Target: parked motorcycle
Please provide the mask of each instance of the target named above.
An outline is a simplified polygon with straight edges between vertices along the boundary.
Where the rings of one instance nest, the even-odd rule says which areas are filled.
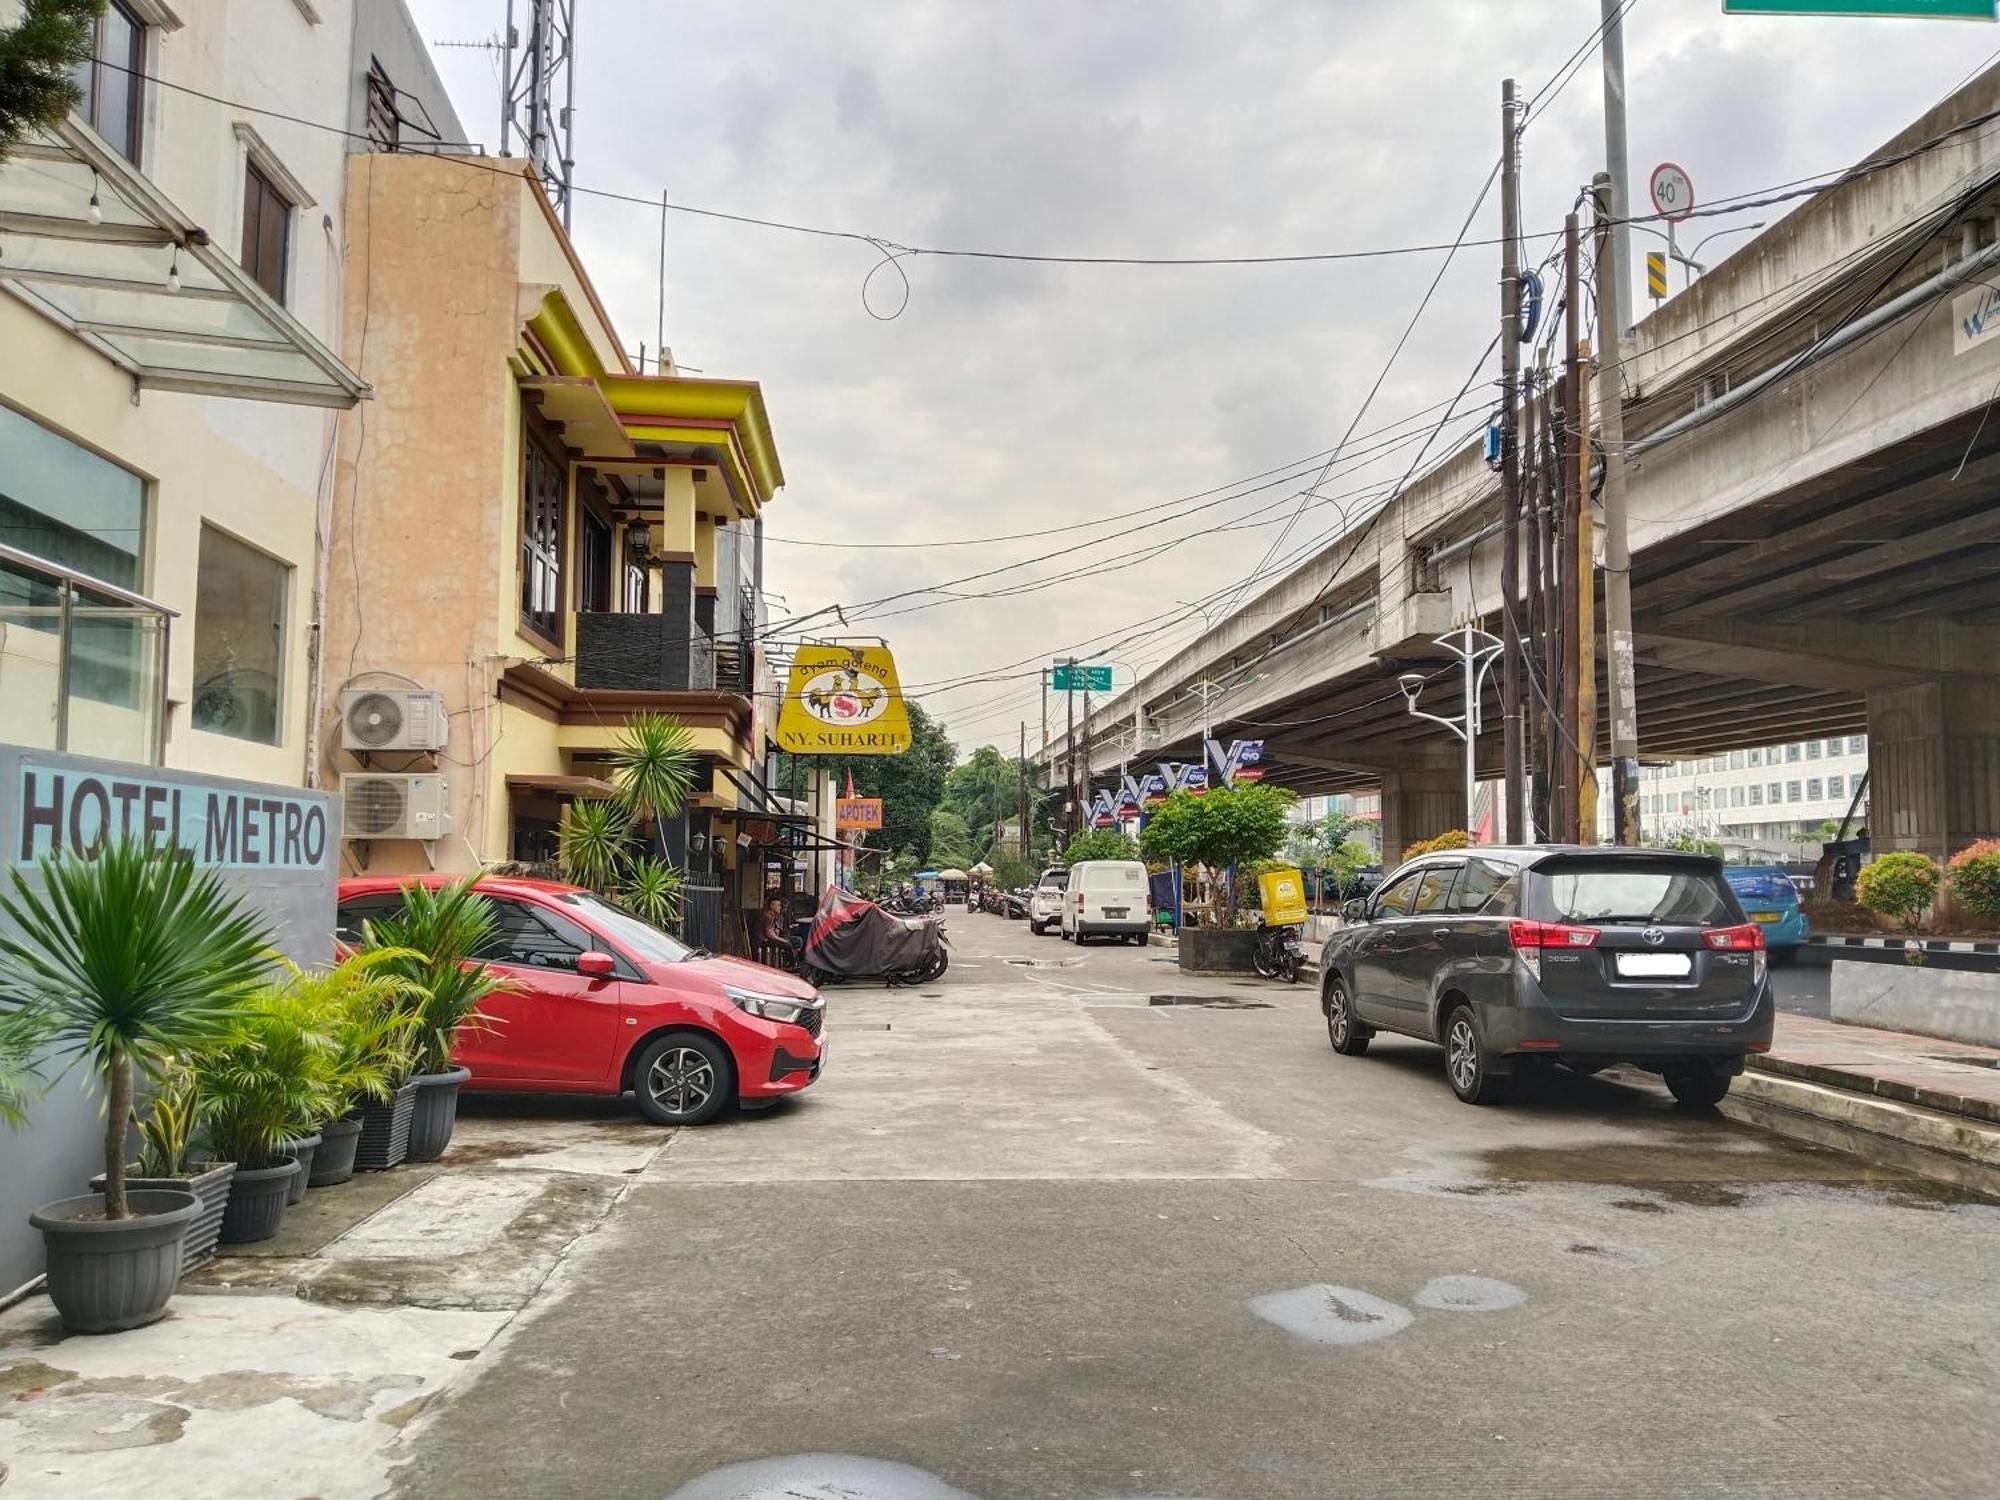
[[[870,901],[834,886],[822,896],[801,955],[801,975],[819,988],[857,978],[884,978],[890,987],[933,981],[943,975],[949,966],[949,943],[942,923],[931,916],[901,917]]]
[[[1253,955],[1253,965],[1260,976],[1271,979],[1281,979],[1288,983],[1296,982],[1304,968],[1305,958],[1299,926],[1291,925],[1276,925],[1261,928]]]

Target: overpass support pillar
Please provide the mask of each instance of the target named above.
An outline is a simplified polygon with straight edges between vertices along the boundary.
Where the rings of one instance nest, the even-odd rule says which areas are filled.
[[[1941,861],[1974,839],[2000,837],[2000,677],[1940,676],[1925,681],[1870,689],[1866,697],[1870,771],[1868,828],[1873,852],[1914,849]]]
[[[1406,845],[1463,826],[1465,818],[1463,774],[1452,770],[1411,769],[1384,773],[1381,780],[1381,831],[1384,869],[1393,868]]]

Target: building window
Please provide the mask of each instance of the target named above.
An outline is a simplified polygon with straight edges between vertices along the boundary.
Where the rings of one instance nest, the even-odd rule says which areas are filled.
[[[1782,799],[1782,787],[1780,783],[1773,782],[1768,785],[1768,799],[1771,804],[1778,804]]]
[[[1729,754],[1729,769],[1743,769],[1746,763],[1745,751],[1738,750]]]
[[[1800,743],[1792,743],[1785,746],[1785,758],[1787,762],[1797,762],[1802,758],[1803,748]]]
[[[138,476],[73,443],[9,407],[0,404],[0,543],[129,590],[140,590],[145,531],[145,484]]]
[[[279,743],[283,679],[285,625],[291,570],[286,564],[205,525],[200,534],[196,603],[192,723],[200,730],[268,744]]]
[[[1748,751],[1748,764],[1752,767],[1757,767],[1763,765],[1764,751],[1760,748],[1754,748]]]
[[[613,578],[613,550],[612,529],[608,523],[587,509],[581,512],[579,526],[579,552],[580,556],[578,610],[588,612],[605,612],[611,609]]]
[[[1822,743],[1818,740],[1805,742],[1805,754],[1807,759],[1820,759],[1822,751]]]
[[[1845,782],[1843,776],[1832,776],[1827,779],[1826,790],[1829,798],[1839,798],[1845,795]]]
[[[290,236],[295,206],[283,195],[264,170],[253,161],[246,162],[242,242],[239,264],[276,302],[285,303]]]
[[[524,427],[521,533],[521,616],[523,624],[559,647],[562,641],[563,577],[563,538],[565,515],[566,465],[531,420]]]
[[[1741,808],[1746,805],[1746,790],[1741,784],[1732,788],[1730,794],[1731,807]]]
[[[146,30],[123,0],[111,0],[96,23],[96,36],[90,60],[78,66],[72,76],[81,93],[76,112],[129,162],[138,165],[140,151]]]
[[[1799,802],[1801,798],[1801,781],[1793,780],[1786,783],[1786,801],[1794,803]]]
[[[1865,752],[1865,737],[1860,735],[1848,737],[1847,744],[1848,753],[1859,754]]]
[[[1822,800],[1824,794],[1822,781],[1818,778],[1813,778],[1807,781],[1806,799],[1810,801],[1817,801]]]
[[[1763,786],[1759,784],[1751,784],[1748,789],[1748,801],[1750,806],[1761,806],[1763,802]]]

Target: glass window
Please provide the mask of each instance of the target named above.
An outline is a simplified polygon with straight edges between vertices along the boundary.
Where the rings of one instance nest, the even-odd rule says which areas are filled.
[[[1760,784],[1751,784],[1748,789],[1748,801],[1750,806],[1761,806],[1764,798],[1764,787]]]
[[[399,889],[354,896],[340,903],[337,909],[335,935],[338,940],[355,945],[363,940],[363,923],[378,922],[385,918],[400,915],[404,904],[403,892]]]
[[[1803,746],[1799,743],[1792,743],[1785,746],[1785,761],[1790,762],[1797,762],[1802,758]]]
[[[91,58],[71,74],[81,93],[76,112],[130,163],[138,164],[143,96],[144,28],[123,0],[110,0],[98,22]]]
[[[1864,753],[1866,748],[1865,736],[1860,735],[1849,736],[1847,743],[1847,751],[1851,754],[1857,754]]]
[[[613,572],[612,533],[610,525],[587,509],[580,513],[579,530],[580,572],[577,606],[580,611],[603,612],[611,609]]]
[[[1727,889],[1719,875],[1680,863],[1662,863],[1650,868],[1638,861],[1592,861],[1585,859],[1540,866],[1534,874],[1557,920],[1585,922],[1666,922],[1691,925],[1705,925],[1730,919]]]
[[[0,404],[0,543],[124,588],[140,590],[145,523],[145,484],[139,477],[54,433],[9,407]]]
[[[1508,915],[1513,913],[1518,878],[1512,868],[1486,860],[1474,858],[1465,864],[1454,894],[1453,909],[1465,914]]]
[[[1832,798],[1839,798],[1845,796],[1845,778],[1841,776],[1832,776],[1827,779],[1826,790],[1828,796]]]
[[[645,960],[657,962],[681,962],[696,952],[667,934],[587,893],[570,892],[561,894],[556,898],[586,916],[603,932]]]
[[[576,956],[584,949],[562,934],[536,910],[522,902],[496,899],[492,903],[494,914],[492,935],[475,956],[490,962],[574,972]]]
[[[530,420],[524,428],[521,533],[521,615],[523,623],[553,643],[561,644],[563,629],[563,536],[565,516],[566,464]]]
[[[1748,765],[1752,767],[1762,766],[1764,758],[1764,751],[1760,748],[1754,748],[1748,751]]]
[[[1439,913],[1448,910],[1450,894],[1454,879],[1460,867],[1455,864],[1442,864],[1429,867],[1422,872],[1411,909],[1412,915]]]
[[[1822,743],[1818,740],[1813,740],[1805,743],[1805,755],[1807,759],[1820,759],[1822,752]]]
[[[1730,799],[1730,805],[1735,808],[1740,808],[1746,805],[1746,790],[1744,786],[1738,785],[1731,788]]]
[[[1782,785],[1776,782],[1768,783],[1768,799],[1770,803],[1776,804],[1782,801]]]
[[[1823,796],[1823,784],[1820,778],[1812,778],[1807,781],[1806,800],[1815,801],[1821,800]]]
[[[192,721],[197,729],[270,744],[279,743],[283,678],[285,627],[291,568],[222,532],[203,526],[199,542]]]
[[[1381,889],[1376,896],[1374,908],[1378,915],[1398,916],[1407,914],[1409,902],[1422,872],[1413,871],[1392,881]]]
[[[290,235],[295,208],[253,161],[246,164],[242,243],[239,264],[272,298],[282,304],[286,301],[286,283]]]
[[[1728,761],[1729,769],[1743,769],[1746,764],[1746,756],[1744,751],[1739,750],[1730,753]]]
[[[1786,783],[1786,801],[1795,803],[1801,801],[1801,781],[1793,780]]]

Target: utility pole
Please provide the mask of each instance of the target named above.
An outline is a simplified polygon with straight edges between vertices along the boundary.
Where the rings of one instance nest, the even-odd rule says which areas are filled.
[[[1076,765],[1074,676],[1077,666],[1076,659],[1072,656],[1068,659],[1065,677],[1065,701],[1067,713],[1067,805],[1064,825],[1067,840],[1076,837],[1078,808]]]
[[[1518,141],[1514,79],[1503,79],[1501,95],[1501,390],[1500,445],[1502,500],[1502,721],[1505,827],[1498,831],[1502,843],[1521,843],[1526,798],[1523,760],[1519,553],[1520,491],[1516,444],[1516,408],[1519,360],[1520,280],[1517,204],[1518,182]]]
[[[1525,640],[1521,642],[1524,675],[1533,678],[1539,645],[1546,627],[1540,495],[1539,435],[1537,429],[1536,372],[1530,369],[1523,378],[1521,440],[1518,446],[1519,493],[1526,567],[1523,609]],[[1523,697],[1523,778],[1527,795],[1523,821],[1526,842],[1538,842],[1546,825],[1546,761],[1541,752],[1543,711],[1532,692]]]
[[[1611,262],[1615,266],[1616,290],[1614,307],[1620,316],[1632,289],[1629,173],[1626,131],[1626,107],[1622,12],[1629,8],[1630,0],[1600,0],[1602,23],[1601,56],[1602,60],[1606,155],[1611,191],[1610,213],[1617,221]],[[1605,276],[1599,271],[1599,305],[1603,308]],[[1615,347],[1600,338],[1599,343],[1607,353]],[[1627,324],[1619,321],[1615,326],[1622,330]]]
[[[1599,320],[1598,411],[1604,469],[1606,658],[1611,739],[1614,842],[1625,846],[1638,843],[1637,812],[1638,739],[1622,414],[1621,325],[1620,290],[1606,290],[1604,267],[1616,227],[1618,183],[1609,173],[1598,173],[1593,181],[1598,240],[1598,298]]]
[[[1574,572],[1578,582],[1573,625],[1577,660],[1575,731],[1577,746],[1575,788],[1576,842],[1597,844],[1597,661],[1595,524],[1590,492],[1592,453],[1588,417],[1582,415],[1577,431],[1576,480],[1578,502],[1574,528],[1575,546]],[[1589,370],[1591,353],[1587,339],[1578,345],[1579,374]],[[1580,386],[1578,398],[1579,413],[1589,411]]]
[[[1017,776],[1019,826],[1016,853],[1022,861],[1031,861],[1032,843],[1029,826],[1031,799],[1026,763],[1025,746],[1025,721],[1021,721]]]
[[[1565,363],[1559,469],[1561,491],[1555,553],[1563,612],[1557,633],[1560,645],[1558,683],[1556,804],[1553,816],[1555,841],[1567,843],[1579,842],[1579,751],[1582,741],[1578,737],[1579,659],[1577,634],[1582,594],[1577,541],[1579,511],[1589,503],[1579,466],[1584,418],[1581,387],[1579,233],[1578,217],[1573,210],[1565,219]]]

